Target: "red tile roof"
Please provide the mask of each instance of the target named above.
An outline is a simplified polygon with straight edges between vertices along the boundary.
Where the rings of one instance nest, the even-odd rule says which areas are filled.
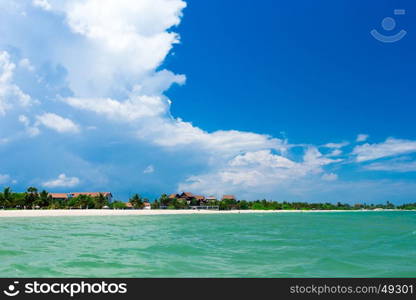
[[[191,193],[189,192],[188,192],[184,192],[183,195],[186,195],[184,196],[191,198],[195,196]]]
[[[50,196],[54,199],[66,199],[68,194],[64,193],[49,193]]]
[[[106,198],[107,196],[111,196],[113,195],[109,192],[78,192],[76,193],[69,193],[74,197],[76,197],[80,195],[85,195],[93,197],[97,197],[101,194],[103,194]]]
[[[80,195],[87,195],[93,197],[97,197],[101,194],[102,194],[106,197],[110,197],[113,195],[109,192],[78,192],[74,193],[49,193],[50,196],[54,199],[67,199],[69,194],[70,195],[73,197],[76,197]]]

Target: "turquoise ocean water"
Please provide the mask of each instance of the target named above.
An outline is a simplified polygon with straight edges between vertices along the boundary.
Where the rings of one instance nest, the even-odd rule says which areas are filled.
[[[118,217],[72,217],[50,218],[0,218],[0,277],[416,277],[416,212],[349,212],[345,213],[310,213],[215,215],[132,216]]]

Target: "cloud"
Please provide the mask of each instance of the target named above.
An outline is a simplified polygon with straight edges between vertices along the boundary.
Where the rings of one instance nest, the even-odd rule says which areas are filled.
[[[105,97],[115,91],[122,92],[125,86],[133,86],[147,81],[149,77],[155,76],[159,82],[165,82],[165,86],[177,81],[177,77],[170,76],[169,72],[161,72],[155,71],[161,64],[174,45],[179,42],[179,35],[173,31],[168,29],[179,24],[183,9],[187,6],[183,0],[125,0],[116,2],[112,0],[91,0],[87,1],[75,0],[51,0],[52,11],[64,15],[67,24],[71,31],[79,37],[77,41],[77,51],[83,54],[74,61],[72,54],[62,49],[61,53],[54,53],[68,70],[68,78],[71,89],[79,96],[83,98],[100,98]]]
[[[325,181],[336,181],[338,179],[338,175],[334,173],[326,173],[328,174],[323,174],[321,178]]]
[[[7,110],[11,109],[15,104],[25,107],[29,106],[32,102],[31,97],[23,92],[18,86],[13,83],[14,72],[16,65],[11,62],[9,53],[4,51],[0,51],[0,117],[5,115]]]
[[[350,144],[348,143],[350,142],[342,142],[340,143],[328,143],[323,146],[324,147],[328,148],[332,148],[337,149],[342,148]]]
[[[229,166],[234,167],[242,167],[256,165],[264,167],[281,168],[290,168],[295,167],[296,163],[282,156],[272,154],[271,151],[263,150],[264,151],[250,152],[238,156],[233,159],[229,162]]]
[[[41,115],[36,117],[38,123],[43,125],[46,127],[56,131],[60,133],[77,133],[80,131],[79,126],[69,119],[64,118],[56,114],[52,113],[45,113]]]
[[[237,192],[245,195],[249,199],[255,197],[254,195],[258,189],[265,193],[287,186],[291,184],[322,173],[325,166],[342,161],[331,159],[325,156],[315,147],[311,146],[305,150],[302,161],[297,162],[278,154],[274,154],[269,150],[264,150],[244,153],[235,157],[219,168],[206,174],[190,176],[187,180],[179,185],[179,191],[188,190],[209,194],[214,194],[218,195],[226,193],[233,193]]]
[[[52,180],[42,183],[42,186],[49,188],[69,187],[73,187],[79,184],[80,182],[79,178],[75,177],[68,177],[64,174],[60,174],[57,179]]]
[[[31,72],[35,71],[35,67],[31,64],[30,60],[26,58],[19,60],[19,66]]]
[[[369,136],[370,135],[364,134],[359,134],[356,139],[356,142],[364,142],[368,140]]]
[[[33,5],[41,8],[45,10],[51,10],[52,7],[51,7],[50,3],[46,0],[33,0]]]
[[[4,184],[10,181],[10,175],[4,174],[0,174],[0,184]]]
[[[57,41],[56,45],[68,45],[61,47],[50,55],[62,65],[67,73],[69,86],[73,93],[72,97],[60,97],[62,101],[75,109],[94,113],[98,116],[104,116],[111,122],[129,123],[135,131],[137,139],[165,148],[194,148],[207,154],[208,152],[230,156],[246,151],[253,151],[267,149],[281,149],[285,147],[284,141],[265,135],[248,132],[218,130],[210,133],[178,118],[172,118],[170,114],[170,100],[162,93],[173,84],[183,84],[186,79],[184,75],[177,75],[167,70],[156,71],[174,44],[179,42],[179,35],[168,29],[179,24],[182,11],[187,5],[183,0],[125,0],[120,3],[106,0],[74,1],[56,1],[50,0],[51,11],[65,17],[65,22],[76,36],[77,62],[73,58],[73,52],[69,53],[64,50],[74,48],[74,42],[69,38]],[[50,34],[38,39],[48,41]]]
[[[343,154],[343,152],[339,149],[335,149],[327,156],[331,156],[331,157],[335,156],[339,156]]]
[[[107,98],[108,99],[96,99],[68,98],[64,100],[67,103],[72,106],[83,110],[92,111],[98,114],[104,115],[110,119],[121,122],[132,121],[147,117],[154,117],[166,113],[168,108],[168,103],[162,99],[162,97],[135,96],[123,102]]]
[[[208,152],[214,155],[222,154],[228,156],[237,154],[243,152],[267,149],[275,149],[283,152],[287,147],[285,141],[266,135],[258,134],[250,132],[244,132],[233,130],[225,131],[221,130],[209,133],[191,124],[180,119],[162,118],[156,118],[147,122],[146,126],[137,131],[137,137],[151,142],[162,147],[180,149],[192,147],[199,151]]]
[[[352,154],[356,156],[356,161],[361,162],[379,159],[380,158],[396,156],[411,153],[416,152],[416,141],[407,140],[391,138],[388,138],[385,142],[376,144],[371,144],[367,143],[363,145],[357,146],[353,150]]]
[[[405,158],[398,158],[387,161],[379,162],[372,163],[363,167],[365,170],[374,171],[378,171],[397,172],[401,173],[410,172],[416,172],[416,161],[412,160],[410,159],[412,158],[403,157]]]
[[[30,124],[30,122],[27,116],[24,115],[20,115],[18,118],[19,122],[20,122],[26,126],[29,126]]]
[[[31,137],[35,137],[40,134],[40,130],[39,129],[37,126],[32,126],[30,121],[28,117],[24,115],[20,115],[18,118],[18,121],[23,124],[26,130],[26,133]]]
[[[153,165],[149,165],[148,168],[147,166],[143,172],[145,174],[150,174],[155,172],[155,169]]]

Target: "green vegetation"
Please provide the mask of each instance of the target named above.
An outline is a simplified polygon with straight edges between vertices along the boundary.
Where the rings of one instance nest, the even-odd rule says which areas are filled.
[[[117,201],[115,201],[110,204],[110,208],[117,209],[125,209],[127,207],[125,202]]]
[[[230,199],[216,200],[199,200],[192,198],[187,200],[174,198],[170,198],[165,194],[151,203],[152,209],[171,209],[210,208],[222,210],[360,210],[389,209],[416,210],[416,203],[412,203],[396,206],[389,202],[377,205],[371,204],[357,204],[353,205],[340,203],[335,204],[329,203],[282,202],[270,201],[264,200],[250,201]],[[129,200],[129,203],[118,201],[109,202],[103,194],[93,197],[86,195],[81,195],[72,198],[59,200],[53,199],[47,191],[43,190],[40,192],[34,187],[29,187],[25,193],[15,193],[7,186],[0,194],[0,209],[101,209],[105,208],[116,209],[124,209],[128,208],[143,209],[148,200],[135,193]]]
[[[111,207],[112,203],[109,203],[106,197],[102,194],[96,197],[92,197],[87,195],[80,195],[76,197],[65,200],[54,200],[48,192],[44,190],[39,193],[35,187],[29,187],[25,193],[16,193],[12,192],[11,188],[7,187],[0,194],[0,208],[7,209],[38,209],[42,208],[51,209],[71,209],[69,208],[90,209],[94,208],[97,209],[101,209],[107,207]]]
[[[216,200],[209,200],[208,202],[200,203],[195,199],[191,199],[190,203],[186,203],[183,199],[171,198],[164,194],[151,205],[153,209],[163,208],[174,209],[188,209],[194,207],[216,207],[220,210],[355,210],[394,209],[416,210],[416,204],[407,204],[399,206],[396,206],[389,202],[377,205],[357,204],[353,205],[340,203],[335,204],[329,203],[317,203],[295,202],[280,202],[263,200],[251,201],[230,199]]]
[[[133,208],[138,209],[143,209],[144,207],[144,202],[147,202],[147,199],[143,199],[139,194],[135,194],[134,196],[129,199],[129,204],[130,202],[133,207]]]

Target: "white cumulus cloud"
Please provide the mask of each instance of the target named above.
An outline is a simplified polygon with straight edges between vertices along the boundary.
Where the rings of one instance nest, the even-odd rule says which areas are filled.
[[[381,158],[401,155],[416,152],[416,141],[399,139],[392,138],[388,138],[385,142],[372,144],[367,143],[362,145],[356,146],[353,151],[352,154],[356,155],[356,161],[361,162],[379,159]]]
[[[149,165],[148,168],[147,166],[143,172],[145,174],[150,174],[155,172],[155,169],[153,165]]]
[[[33,5],[37,7],[39,7],[45,10],[51,10],[51,4],[47,1],[49,0],[33,0]]]
[[[5,115],[6,111],[12,108],[16,104],[21,106],[26,107],[30,105],[32,101],[31,97],[23,92],[18,86],[13,83],[13,77],[16,66],[15,64],[11,62],[9,53],[4,51],[0,51],[0,116]]]
[[[368,134],[359,134],[356,139],[356,142],[364,142],[368,140],[369,136]]]
[[[323,174],[321,178],[325,181],[336,181],[338,179],[338,175],[334,173],[325,173],[327,174]]]
[[[328,143],[324,145],[324,147],[329,148],[337,149],[342,148],[350,144],[348,143],[350,142],[342,142],[338,143]]]
[[[35,137],[40,134],[40,132],[39,128],[35,125],[31,125],[31,121],[29,119],[26,115],[19,115],[18,120],[19,122],[23,124],[26,130],[26,133],[31,137]]]
[[[4,184],[10,181],[10,175],[4,174],[0,174],[0,184]]]
[[[306,178],[312,176],[320,174],[324,171],[323,167],[341,161],[328,158],[325,156],[315,147],[310,147],[305,150],[302,161],[298,162],[292,160],[279,154],[274,154],[269,150],[265,150],[250,152],[238,155],[220,167],[208,173],[199,175],[195,175],[188,177],[186,181],[180,184],[179,190],[189,190],[209,194],[240,193],[248,195],[255,193],[257,188],[263,192],[274,191],[283,185],[290,184]]]
[[[95,112],[95,113],[104,115],[110,119],[123,122],[128,121],[134,121],[146,117],[154,117],[166,113],[169,105],[162,97],[152,97],[143,95],[141,96],[135,96],[125,101],[119,101],[108,98],[104,99],[72,98],[68,98],[64,100],[68,104],[79,109]]]
[[[60,174],[57,179],[55,179],[48,181],[45,182],[41,185],[47,188],[70,187],[73,187],[79,184],[80,182],[79,178],[75,177],[68,177],[64,174]]]
[[[375,162],[365,166],[364,167],[365,170],[376,171],[380,171],[397,172],[401,173],[412,172],[416,172],[416,161],[412,160],[411,158],[405,157],[399,157],[401,158],[397,158],[385,161],[379,162]]]
[[[38,123],[43,125],[46,127],[56,131],[60,133],[76,133],[80,131],[79,126],[72,121],[72,120],[65,118],[53,113],[45,113],[36,117]]]
[[[132,86],[147,81],[149,77],[156,76],[157,81],[170,85],[179,79],[167,72],[160,72],[156,71],[174,45],[179,42],[179,35],[169,28],[179,24],[183,9],[187,6],[183,0],[122,0],[118,1],[108,0],[50,0],[52,11],[63,14],[71,31],[81,38],[77,47],[77,53],[83,53],[74,60],[72,51],[63,49],[60,53],[55,53],[68,71],[69,82],[72,90],[79,96],[83,98],[100,98],[108,96],[111,91],[124,89],[125,85]]]

